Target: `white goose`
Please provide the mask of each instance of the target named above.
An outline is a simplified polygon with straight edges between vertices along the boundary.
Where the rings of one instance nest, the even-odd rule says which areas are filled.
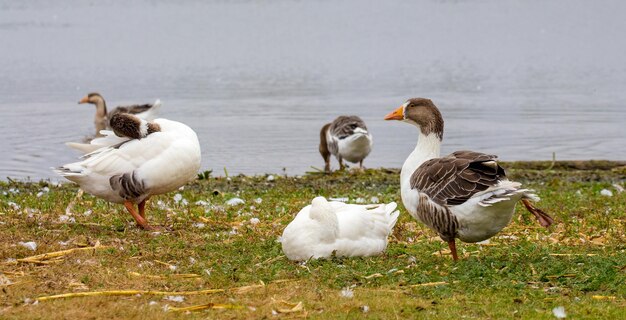
[[[397,206],[394,202],[388,204],[364,205],[346,204],[342,202],[329,202],[323,197],[315,197],[311,204],[302,209],[295,218],[285,229],[281,238],[282,248],[288,259],[299,261],[307,260],[311,258],[328,258],[335,252],[336,256],[370,256],[377,255],[383,252],[387,245],[387,238],[391,233],[398,217],[399,212],[395,210]]]
[[[338,161],[342,171],[344,168],[343,159],[353,163],[359,163],[361,170],[363,167],[363,160],[371,152],[372,144],[372,137],[362,119],[357,116],[339,116],[332,122],[324,125],[320,132],[320,140],[319,151],[325,162],[325,171],[330,173],[330,154],[334,155]]]
[[[152,229],[146,220],[145,211],[145,203],[151,196],[165,193],[175,190],[195,177],[200,166],[201,157],[200,148],[196,133],[190,128],[182,123],[165,119],[157,119],[150,123],[129,114],[116,114],[110,120],[113,131],[102,131],[106,136],[92,140],[91,145],[97,149],[83,156],[81,161],[64,165],[55,169],[56,173],[80,185],[81,189],[93,195],[114,203],[123,203],[141,228]],[[138,211],[133,207],[138,204]]]
[[[504,170],[496,161],[497,156],[469,151],[458,151],[440,159],[440,147],[443,135],[443,117],[431,100],[422,98],[413,98],[386,116],[384,120],[400,120],[417,126],[420,131],[416,148],[405,161],[401,171],[401,195],[404,206],[412,216],[437,232],[442,239],[448,243],[454,260],[458,259],[455,242],[455,237],[465,242],[477,242],[485,240],[493,236],[510,223],[516,204],[520,199],[525,206],[538,220],[542,226],[547,227],[553,223],[553,218],[534,206],[529,200],[539,200],[532,190],[522,189],[520,183],[508,180]]]
[[[102,136],[100,131],[106,129],[110,129],[109,120],[114,115],[118,113],[127,113],[132,114],[143,120],[152,121],[157,115],[162,102],[158,99],[152,104],[147,104],[123,106],[119,106],[108,112],[107,109],[106,103],[103,97],[98,93],[93,92],[82,98],[78,103],[81,104],[88,103],[96,106],[96,113],[94,119],[94,123],[96,130],[96,137]]]

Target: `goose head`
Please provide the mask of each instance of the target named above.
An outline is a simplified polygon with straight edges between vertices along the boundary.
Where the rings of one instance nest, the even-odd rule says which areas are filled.
[[[111,118],[109,122],[109,126],[118,137],[128,137],[134,139],[140,139],[144,138],[150,134],[161,130],[160,126],[156,123],[150,123],[131,114],[123,113],[116,113]]]
[[[385,116],[384,120],[399,120],[413,125],[419,128],[421,132],[424,136],[427,136],[434,132],[441,140],[443,135],[444,123],[441,113],[430,99],[422,98],[413,98],[408,100],[402,105],[390,113]]]
[[[96,117],[97,121],[105,121],[103,120],[107,113],[106,103],[103,97],[98,93],[90,93],[83,98],[77,103],[82,104],[87,103],[92,104],[96,106]]]
[[[315,219],[321,219],[326,218],[330,215],[334,214],[334,212],[328,201],[323,197],[317,197],[312,200],[311,205],[310,216]]]
[[[90,93],[83,98],[77,103],[82,104],[87,103],[96,105],[105,104],[105,101],[102,96],[98,93]]]
[[[81,99],[77,104],[82,104],[87,103],[92,104],[96,106],[96,111],[94,121],[96,129],[96,137],[102,136],[100,132],[101,130],[106,129],[107,125],[107,119],[106,121],[107,114],[106,103],[102,96],[98,93],[90,93]]]

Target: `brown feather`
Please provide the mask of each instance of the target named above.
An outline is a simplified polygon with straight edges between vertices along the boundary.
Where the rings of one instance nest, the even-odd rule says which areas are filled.
[[[328,123],[324,125],[320,131],[320,138],[319,151],[325,162],[325,170],[326,172],[330,172],[330,159],[331,153],[329,150],[329,148],[326,135],[331,124],[332,123]]]
[[[441,113],[430,99],[419,98],[408,99],[405,109],[405,119],[415,122],[419,127],[422,133],[426,136],[432,133],[436,134],[441,139],[443,138],[444,122]]]
[[[411,188],[426,194],[435,202],[440,205],[458,205],[465,202],[475,194],[497,184],[501,180],[506,178],[504,170],[496,162],[496,156],[469,151],[458,151],[442,158],[430,159],[417,168],[411,177]]]
[[[353,134],[354,134],[354,130],[358,127],[367,130],[367,128],[365,124],[361,118],[357,116],[338,116],[330,125],[329,130],[331,134],[339,139],[343,139]]]
[[[128,137],[134,139],[140,139],[146,137],[142,135],[141,128],[142,121],[137,117],[133,115],[124,113],[117,113],[110,118],[109,124],[114,133],[118,136],[123,137]],[[147,135],[156,132],[160,131],[160,126],[155,123],[147,123]]]

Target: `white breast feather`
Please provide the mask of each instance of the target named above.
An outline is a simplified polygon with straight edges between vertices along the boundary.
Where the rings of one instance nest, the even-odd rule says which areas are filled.
[[[337,140],[338,146],[338,152],[342,158],[348,161],[355,163],[360,161],[366,157],[371,151],[371,148],[373,143],[371,135],[369,133],[357,132],[341,140]],[[361,129],[361,130],[366,132],[365,130]],[[358,127],[355,131],[359,129]]]
[[[452,212],[456,217],[459,223],[458,238],[465,242],[476,242],[486,240],[499,232],[510,223],[515,210],[516,203],[524,196],[529,193],[529,189],[519,189],[520,183],[505,180],[496,185],[476,194],[462,204],[450,207]]]

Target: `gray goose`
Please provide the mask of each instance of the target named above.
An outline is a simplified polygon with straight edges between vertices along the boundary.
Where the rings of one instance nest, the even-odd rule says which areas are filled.
[[[447,242],[454,260],[458,260],[455,239],[471,243],[483,241],[493,236],[509,224],[515,211],[515,205],[519,200],[534,215],[542,226],[549,227],[554,221],[548,214],[533,206],[530,201],[538,201],[539,197],[532,190],[521,188],[521,184],[507,179],[504,169],[498,164],[496,156],[470,151],[458,151],[444,157],[440,157],[440,147],[443,136],[443,119],[440,112],[431,100],[423,98],[413,98],[386,116],[384,120],[400,120],[418,127],[419,131],[418,141],[415,149],[405,161],[401,171],[401,195],[404,206],[413,218],[423,223],[438,233],[442,240]]]
[[[94,120],[96,131],[96,137],[102,137],[101,130],[110,129],[109,122],[113,115],[120,113],[127,113],[132,114],[144,120],[149,121],[153,120],[155,118],[161,104],[160,100],[156,100],[154,104],[147,104],[124,106],[119,106],[109,112],[107,112],[106,102],[100,94],[93,92],[95,93],[90,93],[81,99],[78,103],[81,104],[88,103],[96,106],[96,112]]]
[[[330,158],[331,154],[337,158],[341,171],[345,167],[343,163],[344,159],[350,162],[354,163],[358,162],[361,169],[363,168],[363,160],[371,152],[372,142],[372,137],[362,119],[357,116],[339,116],[333,122],[325,124],[320,131],[320,140],[319,151],[325,162],[325,171],[330,173]]]

